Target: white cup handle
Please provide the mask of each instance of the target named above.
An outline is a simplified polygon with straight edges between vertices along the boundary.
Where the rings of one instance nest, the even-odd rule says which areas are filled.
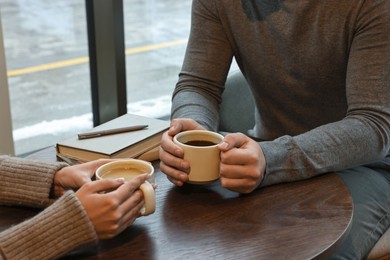
[[[152,185],[152,184],[147,181],[140,186],[140,190],[143,192],[145,204],[143,208],[141,210],[141,214],[142,216],[146,216],[151,214],[154,213],[154,212],[156,208],[156,204],[155,191]]]

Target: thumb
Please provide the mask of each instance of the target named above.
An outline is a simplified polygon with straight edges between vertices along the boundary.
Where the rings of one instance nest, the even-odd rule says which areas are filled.
[[[244,134],[240,133],[232,133],[234,134],[229,134],[225,136],[224,140],[218,145],[218,148],[223,152],[225,152],[234,148],[239,148],[243,146],[246,142],[246,138],[247,138]]]
[[[119,178],[117,179],[106,179],[94,181],[89,184],[90,186],[91,192],[96,193],[107,191],[115,190],[123,184],[125,183],[125,182],[124,178]]]

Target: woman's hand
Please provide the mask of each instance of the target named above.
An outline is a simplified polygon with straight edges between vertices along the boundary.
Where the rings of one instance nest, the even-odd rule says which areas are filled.
[[[88,215],[95,228],[97,234],[100,239],[112,238],[120,233],[133,223],[135,219],[141,216],[140,211],[144,204],[143,193],[139,189],[140,185],[145,182],[148,177],[148,174],[144,174],[136,177],[125,183],[123,179],[107,179],[90,182],[82,186],[76,193],[76,194]]]
[[[265,172],[266,162],[263,152],[259,144],[252,139],[241,133],[234,133],[226,136],[223,143],[219,144],[219,148],[221,151],[220,178],[222,186],[230,190],[242,193],[250,193],[259,186],[264,177]]]
[[[96,169],[100,166],[106,163],[114,161],[110,159],[100,159],[93,161],[89,162],[65,167],[59,170],[54,176],[53,190],[55,197],[59,197],[67,190],[71,189],[76,190],[86,183],[91,182],[91,179],[94,174]]]
[[[163,134],[161,142],[161,147],[159,152],[160,164],[160,170],[167,175],[168,179],[173,183],[178,186],[182,186],[184,182],[188,181],[188,174],[190,170],[190,166],[188,162],[183,159],[184,154],[182,149],[173,143],[173,137],[180,132],[188,130],[205,130],[205,128],[192,119],[173,119],[171,123],[170,129]]]

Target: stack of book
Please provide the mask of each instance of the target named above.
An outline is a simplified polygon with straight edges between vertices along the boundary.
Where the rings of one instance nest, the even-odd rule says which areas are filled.
[[[57,156],[65,161],[72,163],[79,162],[86,162],[101,158],[138,158],[150,161],[158,159],[158,151],[162,135],[169,127],[170,122],[168,121],[130,114],[126,114],[117,118],[100,125],[83,134],[76,135],[68,139],[58,142],[56,145]],[[131,126],[136,126],[136,130],[128,130]]]

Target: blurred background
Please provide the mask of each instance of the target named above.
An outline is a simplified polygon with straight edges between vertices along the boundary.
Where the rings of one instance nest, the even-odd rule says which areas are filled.
[[[81,131],[88,130],[93,127],[88,56],[88,47],[85,0],[0,0],[0,10],[6,59],[15,152],[16,155],[23,155],[39,149],[53,145],[58,141],[69,137]],[[128,113],[132,113],[157,118],[168,118],[170,111],[170,100],[182,63],[190,27],[191,0],[123,0],[125,33],[127,100]]]

